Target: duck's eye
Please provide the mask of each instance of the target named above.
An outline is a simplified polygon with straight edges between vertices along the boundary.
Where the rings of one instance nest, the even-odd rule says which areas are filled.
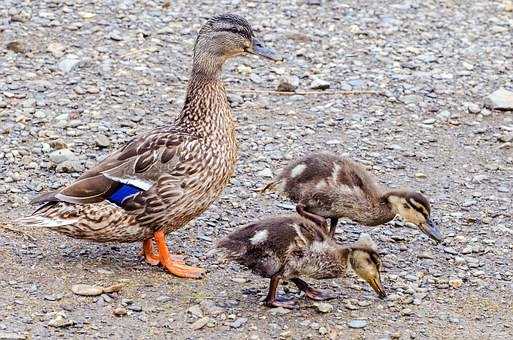
[[[405,209],[410,209],[411,208],[408,204],[404,203],[403,206]]]

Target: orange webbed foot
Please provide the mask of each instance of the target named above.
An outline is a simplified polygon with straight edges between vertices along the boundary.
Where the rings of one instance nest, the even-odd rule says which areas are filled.
[[[190,266],[186,265],[183,259],[183,256],[175,255],[170,254],[167,245],[164,232],[162,231],[157,231],[154,235],[155,240],[157,244],[159,251],[159,261],[162,266],[172,274],[178,277],[199,279],[203,276],[205,271],[203,269]]]

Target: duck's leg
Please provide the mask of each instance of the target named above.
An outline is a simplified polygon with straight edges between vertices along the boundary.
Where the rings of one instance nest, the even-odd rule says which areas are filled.
[[[330,236],[333,238],[335,234],[337,225],[338,225],[338,218],[334,217],[331,217],[330,220]]]
[[[159,261],[161,265],[171,273],[176,276],[184,278],[201,278],[204,273],[203,269],[185,265],[184,263],[173,259],[173,256],[169,253],[164,232],[160,230],[154,233],[154,238],[158,247],[159,253]]]
[[[333,299],[337,297],[335,294],[315,289],[310,286],[306,282],[299,278],[293,278],[289,280],[292,281],[298,288],[300,290],[304,292],[306,297],[313,300],[320,301],[326,300]]]
[[[295,301],[279,299],[276,295],[278,284],[279,286],[280,276],[278,275],[273,275],[271,278],[268,294],[264,302],[266,306],[271,307],[281,307],[291,309],[297,308],[297,304]]]
[[[152,242],[151,238],[143,241],[143,248],[140,254],[140,256],[144,257],[147,263],[151,265],[157,265],[160,263],[159,256],[158,254],[154,254],[153,249]],[[170,254],[171,258],[173,261],[181,264],[185,264],[184,256],[180,255],[178,255]]]

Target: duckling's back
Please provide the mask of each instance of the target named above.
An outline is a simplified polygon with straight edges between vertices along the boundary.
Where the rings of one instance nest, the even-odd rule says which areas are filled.
[[[283,266],[293,253],[299,249],[306,246],[314,241],[319,241],[323,240],[328,236],[315,223],[298,215],[286,215],[284,216],[272,217],[253,222],[233,232],[219,242],[217,246],[223,250],[227,258],[233,260],[250,269],[257,274],[264,277],[270,277],[279,272]]]

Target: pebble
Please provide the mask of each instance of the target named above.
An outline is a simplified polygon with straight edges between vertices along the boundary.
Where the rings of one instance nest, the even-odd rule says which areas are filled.
[[[60,173],[72,173],[81,171],[82,169],[80,162],[72,161],[64,161],[60,163],[56,166],[56,171]]]
[[[50,153],[49,156],[50,160],[55,163],[58,164],[66,161],[70,161],[75,159],[75,155],[71,150],[67,149],[59,149]]]
[[[128,304],[127,308],[132,311],[137,312],[141,312],[143,310],[141,306],[137,304],[133,303],[132,304]]]
[[[323,313],[328,313],[332,312],[334,308],[332,304],[327,303],[319,302],[321,303],[316,303],[315,306],[318,312]]]
[[[207,324],[210,320],[210,318],[208,317],[203,317],[197,320],[193,323],[192,322],[191,326],[190,326],[192,330],[198,330],[202,328],[207,325]]]
[[[57,316],[49,321],[48,326],[58,328],[62,328],[74,325],[75,323],[75,321],[67,319],[65,315],[63,313],[59,313]]]
[[[499,141],[504,143],[513,141],[513,133],[505,133],[501,135],[498,138]]]
[[[258,172],[257,173],[256,175],[260,177],[268,178],[272,178],[273,177],[273,173],[271,169],[267,168],[264,169]]]
[[[194,316],[199,318],[203,317],[203,313],[199,305],[191,305],[187,310],[187,312]]]
[[[71,287],[71,290],[74,294],[84,296],[97,296],[102,294],[103,293],[103,289],[102,287],[84,284],[76,284]]]
[[[299,77],[295,76],[288,75],[281,78],[280,79],[278,85],[276,89],[277,91],[288,92],[294,92],[298,89],[299,85]]]
[[[427,118],[429,119],[425,119],[422,123],[426,125],[431,125],[435,123],[436,121],[436,119],[434,118]]]
[[[468,103],[467,106],[468,112],[472,114],[477,114],[481,112],[481,108],[478,104],[472,103]]]
[[[449,284],[452,285],[450,286],[456,289],[460,288],[463,284],[463,282],[462,280],[458,278],[459,279],[453,279],[449,280]]]
[[[105,148],[110,146],[111,144],[110,138],[102,134],[98,134],[96,137],[95,141],[97,146],[98,146],[101,148]]]
[[[287,309],[283,307],[276,307],[278,308],[273,308],[269,310],[269,313],[273,315],[284,315],[289,313],[292,311],[289,309]]]
[[[356,319],[349,321],[348,324],[349,327],[355,329],[361,329],[366,327],[368,323],[367,321],[358,319]]]
[[[50,43],[47,47],[47,51],[51,53],[55,58],[61,58],[64,54],[65,47],[64,45],[57,42],[53,42],[55,43]]]
[[[113,309],[113,314],[116,316],[122,316],[127,315],[128,312],[127,309],[121,306],[119,306]]]
[[[487,98],[486,104],[488,108],[499,110],[513,110],[513,92],[502,88],[501,88],[491,93]]]
[[[8,332],[0,331],[0,339],[3,340],[19,340],[26,339],[28,338],[24,335],[12,332]]]
[[[76,55],[72,54],[68,54],[58,63],[58,67],[64,74],[68,73],[74,69],[81,61],[79,57]]]
[[[248,319],[242,317],[237,319],[229,325],[231,326],[229,327],[235,328],[239,328],[243,326],[243,325],[247,323]]]
[[[311,84],[310,87],[311,89],[318,90],[325,90],[329,88],[330,88],[330,83],[327,81],[320,79],[314,79]]]

